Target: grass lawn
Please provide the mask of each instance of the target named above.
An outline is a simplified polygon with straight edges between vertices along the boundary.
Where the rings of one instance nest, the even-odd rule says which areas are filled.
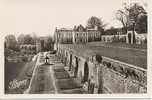
[[[95,54],[99,54],[99,55],[111,58],[117,60],[127,63],[141,67],[145,69],[147,69],[147,54],[146,47],[145,47],[141,48],[143,47],[138,45],[137,46],[133,45],[123,44],[119,45],[121,44],[115,44],[117,43],[112,44],[108,43],[109,44],[103,44],[98,42],[95,42],[87,44],[80,45],[82,44],[72,45],[74,44],[68,45],[64,45],[71,48],[73,48],[71,49],[79,53],[80,55],[87,56],[92,53]],[[118,47],[122,46],[128,48],[132,48],[130,49],[125,49],[119,48],[107,47],[108,45],[113,46],[120,46]],[[141,51],[141,49],[144,49],[145,48],[145,51]],[[137,49],[139,50],[136,50]]]
[[[31,62],[33,61],[29,62],[17,62],[19,63],[13,62],[5,62],[5,93],[8,94],[12,94],[16,93],[14,94],[19,94],[23,93],[26,88],[28,88],[29,82],[28,78],[29,79],[31,77],[33,69],[34,69],[35,62]],[[28,81],[28,82],[24,88],[10,89],[8,88],[10,80],[11,81],[15,79],[19,81],[21,81],[27,79]]]
[[[133,50],[126,50],[118,48],[114,48],[98,47],[94,47],[96,48],[91,48],[91,50],[92,50],[98,54],[102,55],[103,56],[111,58],[124,62],[135,65],[141,67],[145,69],[147,68],[147,53],[145,52]]]

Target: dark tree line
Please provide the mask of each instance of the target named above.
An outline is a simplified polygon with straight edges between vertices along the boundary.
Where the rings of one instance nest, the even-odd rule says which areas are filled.
[[[30,44],[34,45],[36,42],[36,37],[32,37],[31,35],[27,34],[28,35],[21,34],[18,38],[18,43],[21,44]]]
[[[9,36],[8,34],[5,38],[4,45],[5,48],[10,49],[15,51],[19,51],[18,43],[15,36],[11,34]]]
[[[17,39],[13,34],[9,34],[11,35],[7,35],[5,38],[5,40],[4,44],[5,48],[10,49],[15,51],[19,51],[19,45],[29,44],[34,45],[36,41],[36,38],[33,37],[28,34],[27,35],[21,34],[20,37],[19,35]]]
[[[17,39],[14,35],[10,34],[11,35],[7,35],[5,38],[5,44],[4,42],[5,48],[10,49],[15,51],[19,51],[20,49],[19,50],[19,45],[25,45],[23,44],[29,45],[27,44],[36,45],[36,40],[37,42],[38,37],[29,35],[29,34],[26,35],[22,34],[18,36],[18,37]],[[53,45],[54,41],[52,37],[50,36],[47,38],[45,39],[47,40],[41,41],[41,47],[43,51],[46,51],[53,50]]]
[[[133,28],[133,23],[135,24],[134,28],[137,33],[147,33],[147,23],[148,25],[147,17],[147,13],[143,6],[137,3],[132,3],[134,4],[128,4],[130,5],[124,4],[124,5],[123,9],[121,9],[117,10],[116,17],[117,20],[120,21],[123,27],[121,28],[122,34],[126,34],[128,30],[132,30]],[[108,24],[105,24],[103,20],[101,19],[103,18],[99,18],[95,16],[93,16],[88,19],[86,28],[93,28],[97,27],[97,30],[101,32],[101,33],[107,35],[105,34],[111,35],[117,33],[118,30],[115,28],[111,28],[107,30],[105,30],[105,26]]]

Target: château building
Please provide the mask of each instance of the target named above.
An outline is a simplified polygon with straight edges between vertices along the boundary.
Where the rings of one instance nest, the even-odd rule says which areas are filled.
[[[73,26],[75,27],[72,29],[63,28],[59,29],[56,28],[54,35],[55,41],[55,43],[67,44],[71,43],[69,44],[75,43],[73,44],[77,43],[75,44],[81,43],[85,43],[95,41],[100,41],[101,39],[101,35],[100,31],[98,31],[96,27],[93,29],[89,28],[85,28],[81,25],[77,26]]]

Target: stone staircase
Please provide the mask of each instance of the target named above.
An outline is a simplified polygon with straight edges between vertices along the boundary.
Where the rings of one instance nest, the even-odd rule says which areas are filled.
[[[83,92],[82,85],[78,83],[76,79],[75,78],[71,76],[66,67],[63,63],[56,58],[53,58],[57,60],[54,60],[54,62],[53,71],[54,69],[54,75],[56,79],[56,84],[58,89],[58,93],[63,94],[83,94]]]

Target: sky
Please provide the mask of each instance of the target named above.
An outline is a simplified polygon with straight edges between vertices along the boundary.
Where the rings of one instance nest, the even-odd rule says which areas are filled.
[[[13,34],[18,36],[19,34],[24,33],[22,34],[36,33],[36,35],[40,36],[53,35],[56,27],[59,28],[73,28],[75,24],[76,25],[77,25],[81,24],[85,26],[87,22],[88,19],[92,16],[96,16],[102,18],[105,24],[108,24],[106,28],[113,26],[116,27],[122,27],[121,23],[117,20],[115,18],[115,14],[117,10],[122,8],[124,1],[130,2],[128,1],[130,0],[0,0],[0,33],[5,34]],[[143,0],[137,0],[135,1],[143,2]],[[131,0],[134,1],[136,0]]]

